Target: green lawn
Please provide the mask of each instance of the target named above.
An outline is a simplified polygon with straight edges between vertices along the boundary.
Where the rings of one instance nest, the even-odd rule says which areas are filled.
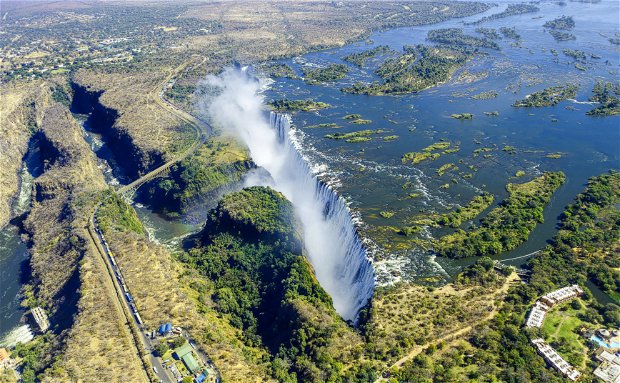
[[[573,309],[570,302],[565,303],[555,308],[548,313],[543,324],[542,331],[547,342],[549,343],[570,363],[577,366],[585,367],[585,358],[587,350],[584,344],[584,339],[579,333],[579,329],[586,323],[579,319],[577,315],[585,312],[585,305],[583,301],[579,300],[582,304],[582,308],[578,310]]]

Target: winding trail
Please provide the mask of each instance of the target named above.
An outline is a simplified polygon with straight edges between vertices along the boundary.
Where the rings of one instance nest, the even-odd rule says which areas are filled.
[[[97,225],[96,218],[97,213],[103,201],[95,206],[89,218],[87,229],[91,240],[105,265],[110,282],[113,286],[116,294],[116,303],[126,322],[132,335],[133,345],[137,354],[141,360],[148,381],[172,383],[177,381],[168,374],[159,361],[152,353],[153,349],[146,335],[142,330],[142,322],[136,308],[133,314],[124,288],[119,281],[123,277],[115,277],[116,272],[122,275],[119,267],[114,260]],[[180,65],[169,74],[160,85],[147,96],[153,99],[157,104],[191,126],[195,134],[191,146],[176,154],[168,161],[129,184],[118,189],[117,193],[126,197],[131,195],[142,185],[169,170],[171,166],[183,160],[195,152],[206,140],[212,131],[211,127],[205,122],[176,107],[163,98],[164,90],[169,83],[190,64],[191,60]],[[204,56],[202,62],[196,65],[201,65],[207,60]]]
[[[390,378],[385,374],[393,368],[401,368],[403,364],[411,360],[424,351],[425,349],[434,344],[438,344],[445,341],[453,341],[457,340],[471,331],[474,325],[476,325],[492,319],[498,312],[501,305],[501,301],[500,304],[496,306],[486,315],[480,318],[473,323],[468,325],[425,344],[416,346],[412,349],[404,356],[385,369],[381,378],[376,379],[374,383],[385,382]],[[519,276],[514,272],[509,276],[508,276],[501,287],[493,294],[499,296],[505,296],[512,284],[519,280]]]

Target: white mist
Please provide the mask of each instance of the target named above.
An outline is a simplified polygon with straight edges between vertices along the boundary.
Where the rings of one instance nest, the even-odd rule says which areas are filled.
[[[271,186],[283,194],[293,204],[298,219],[302,226],[304,243],[309,261],[313,265],[318,281],[331,297],[337,312],[346,320],[356,321],[360,309],[368,302],[374,291],[374,270],[356,233],[348,207],[335,192],[317,179],[289,139],[289,116],[272,114],[269,121],[263,107],[263,100],[259,93],[261,84],[241,70],[229,69],[218,76],[209,76],[204,84],[214,93],[202,99],[202,105],[214,124],[235,134],[247,145],[255,163],[268,171],[275,182]]]

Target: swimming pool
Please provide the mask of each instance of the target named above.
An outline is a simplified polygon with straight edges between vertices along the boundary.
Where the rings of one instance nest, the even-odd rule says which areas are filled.
[[[599,345],[606,348],[612,348],[610,349],[620,348],[620,342],[614,342],[608,343],[606,342],[601,338],[595,335],[593,335],[590,339]]]

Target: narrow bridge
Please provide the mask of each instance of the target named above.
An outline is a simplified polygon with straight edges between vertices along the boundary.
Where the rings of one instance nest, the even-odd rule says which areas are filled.
[[[162,165],[146,174],[129,184],[118,189],[117,193],[126,198],[131,198],[140,186],[156,178],[167,174],[172,165],[185,159],[197,150],[206,140],[212,131],[211,126],[205,122],[176,107],[163,98],[163,90],[156,89],[148,95],[160,106],[176,116],[181,120],[187,123],[194,130],[195,136],[191,145],[186,149],[178,154]],[[162,84],[162,88],[166,86],[173,78],[177,74],[186,67],[188,62],[180,66],[167,77]],[[203,61],[199,65],[205,62],[207,58],[203,58]]]

